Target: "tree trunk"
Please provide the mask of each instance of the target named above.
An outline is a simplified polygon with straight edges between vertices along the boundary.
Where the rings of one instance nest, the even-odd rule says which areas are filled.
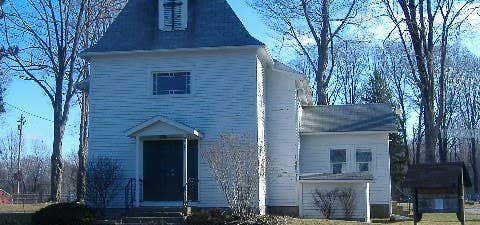
[[[471,138],[471,144],[472,160],[471,165],[472,163],[473,173],[473,185],[474,193],[477,194],[479,193],[479,181],[478,170],[477,159],[476,140],[475,138]]]
[[[89,108],[88,107],[88,92],[84,91],[82,94],[80,105],[81,103],[81,112],[80,131],[78,157],[78,161],[77,184],[77,201],[81,202],[85,201],[86,193],[86,188],[87,182],[86,184],[87,168],[87,157],[88,141],[87,137],[88,117]]]
[[[329,36],[330,23],[329,12],[330,0],[322,0],[322,28],[320,36],[320,43],[318,47],[318,71],[316,75],[317,89],[317,105],[327,105],[328,103],[327,86],[328,84],[326,80],[326,71],[328,66],[329,52],[328,54]]]
[[[436,150],[435,152],[436,146],[436,142],[437,138],[436,133],[434,105],[432,100],[431,97],[427,97],[426,100],[424,115],[425,131],[425,158],[426,162],[431,163],[435,163],[436,161]]]
[[[425,139],[425,157],[426,162],[436,162],[436,148],[437,132],[435,113],[435,91],[434,82],[433,41],[433,22],[431,5],[431,1],[427,0],[427,11],[429,20],[428,23],[429,27],[427,40],[425,36],[423,1],[418,4],[420,27],[417,20],[417,6],[414,1],[398,0],[403,12],[414,50],[417,67],[420,79],[418,85],[421,92],[422,102],[424,109]]]
[[[63,82],[64,76],[56,75],[56,89],[55,98],[53,103],[54,123],[54,136],[52,153],[51,158],[51,185],[50,200],[53,202],[57,202],[61,201],[62,185],[63,168],[62,155],[63,139],[66,123],[66,118],[64,117],[63,100]],[[60,71],[65,71],[64,69]],[[64,104],[69,104],[68,102]],[[63,66],[59,68],[63,68]]]
[[[421,155],[422,137],[422,118],[424,114],[424,109],[423,104],[421,104],[420,109],[420,113],[418,119],[417,136],[417,140],[415,148],[415,164],[419,164],[421,161]]]
[[[54,126],[54,132],[53,149],[51,159],[51,190],[50,197],[52,202],[59,202],[61,199],[61,192],[63,169],[63,165],[61,153],[62,153],[62,142],[64,134],[65,125],[63,121],[55,115]],[[53,114],[59,114],[57,111]]]
[[[444,21],[442,28],[442,35],[440,63],[439,85],[438,108],[437,126],[441,129],[438,130],[438,145],[440,160],[440,162],[447,162],[448,147],[447,142],[446,123],[445,119],[446,115],[446,103],[445,105],[446,97],[446,65],[447,49],[448,41],[447,26]]]

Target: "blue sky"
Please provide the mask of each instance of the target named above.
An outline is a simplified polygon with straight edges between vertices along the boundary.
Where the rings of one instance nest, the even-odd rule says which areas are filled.
[[[17,133],[17,127],[16,122],[23,113],[27,121],[24,128],[26,147],[27,150],[35,140],[44,141],[50,148],[53,138],[52,108],[48,99],[38,87],[33,82],[15,79],[15,74],[9,74],[11,78],[5,99],[7,111],[0,120],[0,138],[12,131]],[[249,32],[261,41],[269,45],[273,45],[272,39],[269,37],[267,28],[255,11],[248,6],[244,1],[234,0],[227,0],[245,25]],[[68,154],[77,151],[78,147],[78,137],[79,109],[76,103],[73,103],[68,125],[66,129],[64,141],[64,154]],[[26,111],[21,113],[20,109]],[[37,116],[41,117],[46,119],[37,118]]]

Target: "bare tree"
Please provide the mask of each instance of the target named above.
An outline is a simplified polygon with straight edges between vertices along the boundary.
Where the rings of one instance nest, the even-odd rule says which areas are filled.
[[[48,174],[49,168],[48,164],[47,147],[44,143],[39,141],[35,141],[32,148],[31,153],[24,158],[22,163],[24,174],[24,178],[25,188],[24,192],[27,193],[42,195],[48,193],[47,186],[48,188]]]
[[[70,111],[70,105],[75,93],[74,84],[80,79],[75,69],[79,59],[78,54],[81,48],[80,42],[85,23],[85,12],[86,0],[77,1],[71,0],[55,2],[51,0],[39,0],[37,1],[7,1],[6,16],[3,22],[3,40],[8,46],[19,45],[18,51],[6,56],[8,60],[7,65],[12,70],[20,72],[23,79],[32,81],[41,88],[50,101],[53,111],[53,150],[51,158],[51,200],[55,202],[60,200],[63,168],[62,155],[63,138]]]
[[[438,103],[437,101],[438,112],[436,124],[439,128],[438,137],[439,154],[441,162],[446,162],[448,153],[447,146],[448,148],[448,139],[447,135],[448,123],[448,114],[452,112],[448,110],[451,105],[447,105],[447,86],[448,74],[447,67],[449,44],[449,39],[454,31],[458,30],[469,17],[477,11],[478,5],[473,4],[475,0],[460,1],[456,0],[440,0],[437,2],[438,6],[438,10],[441,16],[440,52],[439,58],[440,70],[438,80]]]
[[[382,71],[386,78],[392,94],[392,103],[395,105],[396,109],[401,111],[398,122],[403,144],[406,150],[407,163],[411,162],[408,140],[407,123],[410,110],[411,112],[409,100],[412,96],[412,92],[418,88],[414,84],[415,70],[411,69],[407,58],[403,56],[402,44],[398,42],[385,42],[377,54],[377,63],[376,68]]]
[[[441,72],[439,88],[440,92],[438,106],[436,109],[436,69],[438,66],[435,60],[435,52],[437,39],[436,32],[436,24],[441,23],[437,20],[442,17],[444,26],[441,33],[441,62],[445,60],[449,34],[449,24],[461,25],[463,17],[463,13],[466,8],[477,8],[472,5],[473,1],[465,1],[443,0],[438,1],[424,0],[417,2],[414,0],[382,0],[386,8],[387,14],[394,24],[395,29],[397,30],[404,47],[406,55],[409,59],[410,65],[416,64],[415,68],[418,73],[418,77],[415,77],[415,82],[421,93],[425,131],[425,151],[426,161],[431,162],[436,162],[437,137],[443,140],[440,130],[441,125],[444,124],[444,92],[445,86],[442,82],[446,79],[443,76],[445,71]],[[445,150],[441,146],[440,159],[445,160]],[[398,5],[401,10],[402,17],[395,13]],[[403,24],[406,28],[407,32],[403,32]],[[466,13],[472,14],[474,11]],[[439,108],[439,113],[435,110]],[[456,6],[460,6],[458,10]],[[414,52],[413,57],[411,52]]]
[[[76,152],[71,152],[65,157],[64,162],[64,177],[62,181],[63,182],[62,186],[64,190],[62,194],[62,195],[66,197],[65,201],[69,202],[78,200],[77,195],[76,197],[77,191],[77,185],[78,167],[79,169],[78,162],[78,158],[77,154],[74,153]]]
[[[332,51],[334,48],[334,39],[339,36],[342,30],[349,25],[355,24],[355,20],[362,9],[365,1],[349,0],[336,1],[326,0],[317,1],[309,0],[249,0],[250,4],[264,17],[268,26],[282,37],[283,44],[294,48],[300,55],[304,57],[308,64],[314,74],[316,86],[316,96],[317,104],[321,105],[325,105],[329,104],[329,98],[327,93],[327,89],[332,78],[332,72],[328,70],[329,63],[332,68],[335,63]]]
[[[16,163],[18,159],[17,153],[18,149],[18,135],[15,131],[10,131],[7,135],[2,141],[1,152],[0,150],[0,155],[2,162],[2,166],[5,170],[6,177],[2,178],[5,180],[1,183],[5,184],[4,188],[7,187],[7,192],[13,193],[15,189],[16,182],[13,175],[17,172]]]
[[[336,62],[336,66],[333,71],[335,82],[339,84],[339,89],[342,94],[340,99],[342,104],[358,104],[361,102],[363,93],[362,86],[366,77],[367,77],[371,70],[372,64],[369,59],[369,51],[370,47],[367,43],[350,41],[344,41],[339,44],[335,50],[337,59]]]
[[[480,58],[474,55],[466,50],[461,48],[454,52],[452,63],[449,70],[456,76],[455,78],[456,88],[453,92],[460,93],[460,97],[457,103],[459,106],[458,108],[460,112],[457,118],[457,123],[462,124],[465,131],[463,137],[468,140],[471,154],[470,160],[473,171],[473,180],[474,192],[478,194],[479,192],[479,175],[477,158],[478,156],[477,135],[480,128],[480,86],[478,85],[480,82]]]
[[[92,37],[88,35],[96,20],[103,20],[103,17],[92,17],[90,13],[103,8],[98,6],[105,4],[103,1],[83,0],[54,1],[50,0],[26,1],[18,1],[8,0],[2,27],[3,34],[2,40],[9,46],[20,46],[12,50],[10,55],[6,53],[7,65],[11,70],[20,72],[23,79],[31,81],[38,85],[50,101],[53,111],[53,134],[53,150],[51,160],[51,201],[58,201],[60,197],[63,171],[62,150],[63,138],[70,111],[72,99],[74,99],[76,92],[75,86],[83,77],[79,71],[82,62],[79,56],[79,52],[86,47],[84,40]]]
[[[106,156],[100,156],[90,160],[89,161],[87,179],[87,195],[88,201],[94,208],[98,209],[101,215],[105,216],[106,209],[111,202],[114,197],[118,194],[122,187],[122,183],[121,164],[113,158]]]
[[[1,66],[1,62],[0,65],[0,114],[4,113],[5,111],[4,95],[5,95],[7,80],[8,82],[7,75]],[[2,57],[0,55],[0,61]]]
[[[246,219],[253,214],[254,211],[258,209],[255,199],[258,195],[259,179],[262,170],[261,166],[266,164],[259,161],[259,147],[255,139],[248,135],[221,134],[216,142],[211,144],[203,153],[203,157],[206,161],[214,178],[219,185],[233,214],[241,218]]]

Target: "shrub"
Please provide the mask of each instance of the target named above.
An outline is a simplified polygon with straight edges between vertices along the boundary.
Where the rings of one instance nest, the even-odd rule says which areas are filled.
[[[349,220],[352,219],[356,205],[355,203],[356,197],[355,189],[349,188],[338,189],[338,198],[343,207],[344,215],[345,215],[345,219]]]
[[[1,213],[0,216],[0,225],[28,225],[30,221],[30,214],[25,213]]]
[[[227,215],[224,214],[221,210],[217,209],[214,209],[207,212],[208,211],[199,211],[195,212],[191,215],[186,218],[186,223],[189,225],[222,225],[226,223],[227,219]]]
[[[281,217],[267,216],[259,216],[255,214],[251,214],[247,217],[241,217],[229,214],[217,209],[215,209],[207,212],[201,211],[195,212],[191,215],[187,217],[186,222],[189,225],[279,225],[286,224],[287,220]]]
[[[33,225],[91,225],[95,219],[94,215],[90,209],[84,205],[75,203],[61,203],[49,206],[36,212],[32,217],[31,221]]]
[[[267,216],[257,216],[254,222],[249,225],[282,225],[287,224],[287,219],[283,217]]]
[[[314,205],[317,210],[320,211],[323,216],[327,219],[331,219],[333,215],[333,212],[337,198],[337,190],[330,191],[326,191],[316,190],[311,194],[313,195]]]
[[[96,157],[89,161],[87,179],[87,198],[88,202],[91,207],[96,209],[98,214],[103,217],[106,216],[107,207],[111,202],[118,194],[121,190],[124,184],[122,184],[122,176],[121,172],[122,170],[120,162],[116,160],[111,157],[105,156]]]

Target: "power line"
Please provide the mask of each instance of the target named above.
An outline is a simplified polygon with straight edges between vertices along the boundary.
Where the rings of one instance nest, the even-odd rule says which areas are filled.
[[[15,109],[20,112],[24,113],[30,116],[36,117],[36,118],[44,120],[49,122],[54,123],[54,121],[50,119],[38,115],[30,112],[19,107],[11,104],[7,102],[3,102],[7,105]],[[65,128],[78,129],[78,125],[70,124],[67,124]]]
[[[37,118],[40,119],[50,122],[54,123],[53,122],[55,121],[49,119],[35,114],[21,108],[17,106],[11,104],[7,102],[3,102],[7,105],[19,111],[29,115]]]

